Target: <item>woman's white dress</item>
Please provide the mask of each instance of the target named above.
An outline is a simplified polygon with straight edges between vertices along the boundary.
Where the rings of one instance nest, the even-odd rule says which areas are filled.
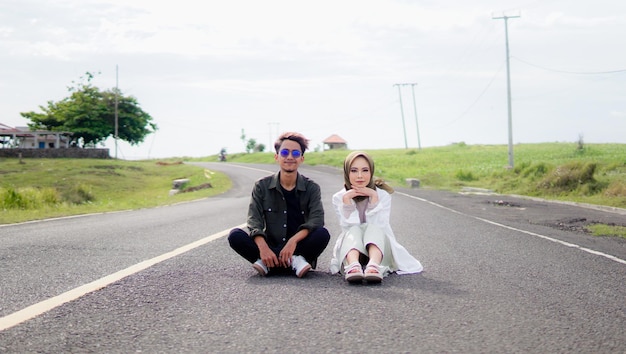
[[[386,253],[381,264],[381,272],[385,275],[391,272],[395,272],[399,274],[407,274],[418,273],[422,271],[423,267],[419,261],[415,258],[401,245],[397,241],[389,223],[391,207],[391,195],[383,189],[376,187],[379,200],[377,204],[368,206],[365,211],[365,215],[366,223],[375,225],[379,228],[384,231],[387,243],[385,248],[391,250],[391,257]],[[333,195],[332,200],[334,209],[339,220],[342,231],[335,244],[331,261],[330,268],[332,274],[339,273],[342,269],[342,265],[345,255],[341,254],[342,245],[347,232],[351,227],[362,224],[359,215],[354,199],[351,206],[344,206],[343,201],[343,195],[347,192],[344,188]]]

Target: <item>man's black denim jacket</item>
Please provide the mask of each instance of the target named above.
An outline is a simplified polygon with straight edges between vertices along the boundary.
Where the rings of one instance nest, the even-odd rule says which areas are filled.
[[[262,235],[270,247],[283,246],[292,235],[287,235],[287,205],[279,184],[280,171],[272,175],[259,179],[254,186],[248,212],[247,225],[251,237]],[[319,185],[312,180],[298,173],[295,190],[300,203],[300,208],[304,217],[304,224],[300,225],[298,230],[305,229],[311,231],[324,226],[324,212],[321,197],[321,191]]]

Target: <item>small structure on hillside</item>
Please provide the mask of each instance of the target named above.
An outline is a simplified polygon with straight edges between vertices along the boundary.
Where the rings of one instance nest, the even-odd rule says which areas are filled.
[[[334,134],[326,138],[323,142],[324,146],[324,150],[348,149],[347,148],[347,142],[342,138],[336,134]]]
[[[59,148],[66,148],[70,147],[71,135],[74,133],[59,131],[35,131],[31,130],[27,127],[18,127],[14,128],[1,123],[0,124],[0,148],[13,148],[36,149]]]
[[[73,132],[61,131],[53,131],[31,130],[27,127],[13,127],[0,123],[0,158],[89,158],[106,159],[110,158],[109,148],[79,148],[72,140]]]

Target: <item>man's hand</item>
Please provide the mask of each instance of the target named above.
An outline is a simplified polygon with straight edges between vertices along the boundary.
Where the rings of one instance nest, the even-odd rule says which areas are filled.
[[[255,237],[254,241],[257,245],[259,249],[261,259],[265,265],[269,268],[277,267],[279,265],[279,261],[275,254],[269,247],[266,242],[264,238],[259,236],[260,237]]]
[[[279,258],[280,264],[284,267],[290,267],[291,265],[291,259],[294,253],[296,248],[297,242],[294,242],[294,238],[291,238],[285,245],[279,254]]]
[[[309,233],[309,229],[301,229],[289,239],[279,254],[280,264],[285,267],[291,267],[291,259],[296,249],[297,244],[302,240],[307,237]]]

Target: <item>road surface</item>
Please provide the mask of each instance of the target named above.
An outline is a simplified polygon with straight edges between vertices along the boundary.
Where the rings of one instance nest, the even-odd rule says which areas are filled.
[[[331,195],[342,186],[342,174],[334,168],[302,165],[301,172],[321,184],[327,224],[332,236],[329,248],[320,256],[318,268],[301,280],[293,276],[259,277],[252,267],[229,248],[225,236],[231,228],[243,225],[253,180],[274,172],[278,166],[225,163],[202,163],[205,168],[224,171],[233,177],[233,189],[216,197],[165,207],[58,219],[0,226],[0,353],[44,352],[48,353],[129,352],[189,353],[296,352],[401,352],[420,353],[443,352],[626,353],[626,242],[622,239],[589,236],[570,226],[582,220],[626,224],[626,214],[503,196],[450,193],[399,187],[394,195],[391,221],[398,241],[422,262],[425,271],[417,275],[390,275],[379,285],[350,285],[328,271],[331,249],[340,230],[331,205]]]

